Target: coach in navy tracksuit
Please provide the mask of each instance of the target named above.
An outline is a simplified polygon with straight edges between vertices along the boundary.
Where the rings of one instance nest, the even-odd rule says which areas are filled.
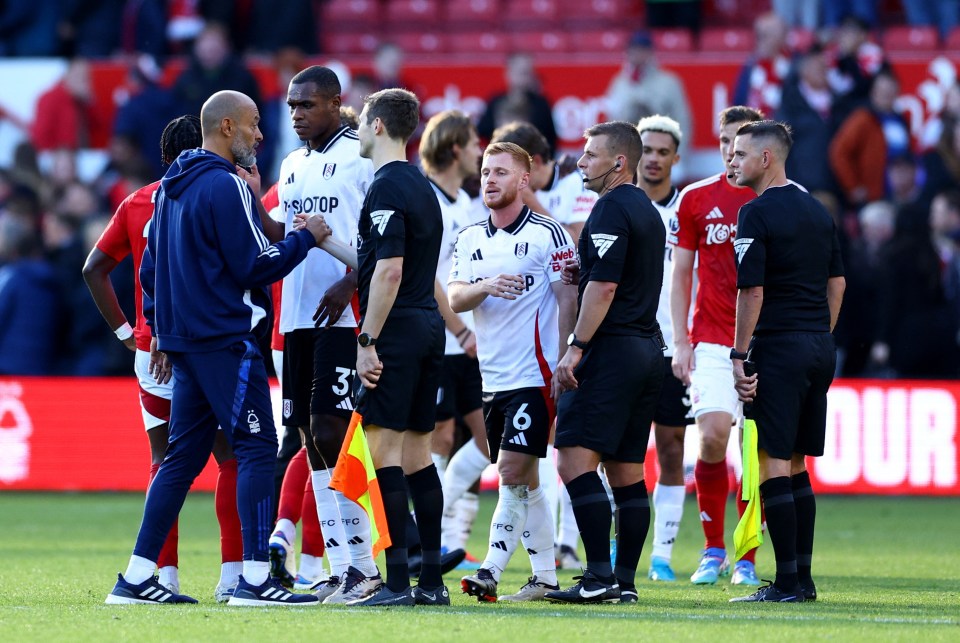
[[[256,148],[262,138],[258,126],[259,116],[254,102],[242,93],[225,91],[213,95],[200,111],[204,147],[182,153],[162,179],[141,271],[145,313],[160,350],[165,352],[173,371],[174,383],[167,454],[149,490],[142,523],[130,565],[108,598],[107,603],[154,602],[196,602],[187,597],[171,593],[153,580],[153,569],[163,542],[181,508],[191,484],[207,462],[218,426],[226,433],[238,460],[238,506],[244,546],[243,574],[230,602],[234,605],[287,604],[317,601],[315,596],[292,595],[268,579],[268,540],[272,523],[273,473],[277,447],[268,380],[256,338],[265,331],[271,305],[267,286],[283,277],[306,257],[308,251],[330,234],[321,216],[310,219],[305,228],[270,246],[263,233],[253,191],[237,174],[235,165],[254,165]]]

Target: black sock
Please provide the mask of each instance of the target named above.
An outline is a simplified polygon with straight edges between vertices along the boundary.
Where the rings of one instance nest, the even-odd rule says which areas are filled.
[[[440,569],[441,525],[443,506],[443,491],[436,467],[432,464],[408,476],[407,481],[413,503],[423,556],[419,581],[419,586],[430,589],[442,586],[442,578]]]
[[[617,550],[613,571],[622,588],[630,588],[634,586],[637,566],[649,528],[651,514],[648,493],[643,480],[632,485],[612,489],[619,519],[617,527]]]
[[[587,569],[605,581],[610,581],[613,575],[609,552],[609,538],[612,518],[608,496],[596,471],[592,471],[579,476],[565,485],[571,498],[571,503],[586,553]]]
[[[380,468],[376,470],[392,545],[385,550],[387,573],[386,587],[398,593],[409,587],[408,564],[406,533],[406,523],[408,515],[408,502],[406,485],[402,468],[398,466]]]
[[[813,545],[816,515],[816,501],[808,473],[805,471],[792,477],[792,485],[797,523],[796,548],[797,556],[797,569],[799,578],[802,582],[812,580],[811,574]]]
[[[776,578],[774,584],[778,589],[787,592],[793,592],[798,584],[796,546],[797,520],[792,489],[791,478],[784,476],[769,479],[760,485],[760,492],[763,500],[767,526],[774,549],[776,561]]]

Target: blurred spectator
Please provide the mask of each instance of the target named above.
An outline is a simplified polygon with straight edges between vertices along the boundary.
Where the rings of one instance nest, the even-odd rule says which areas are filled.
[[[846,17],[835,34],[834,60],[828,76],[832,88],[838,97],[838,111],[837,116],[841,120],[858,107],[867,102],[873,79],[878,73],[891,69],[880,46],[870,41],[870,28],[868,23],[857,17]],[[827,6],[833,4],[828,1]]]
[[[535,71],[532,56],[525,54],[513,54],[508,58],[505,68],[506,92],[496,95],[489,99],[487,106],[477,125],[477,131],[480,137],[487,140],[491,138],[495,129],[504,124],[516,121],[524,121],[533,125],[546,139],[550,147],[551,159],[556,150],[557,136],[550,103],[542,93],[541,86]]]
[[[318,50],[317,34],[318,24],[313,0],[285,0],[282,4],[272,0],[253,0],[252,4],[249,39],[250,48],[259,53],[274,54],[285,48],[295,48],[308,54],[315,54]]]
[[[906,15],[907,23],[914,26],[920,26],[937,27],[943,39],[960,23],[960,4],[955,0],[903,0],[903,5]]]
[[[702,0],[646,0],[646,25],[651,28],[684,28],[689,29],[695,33],[699,31],[701,22]]]
[[[889,199],[902,215],[905,211],[915,209],[920,201],[923,182],[923,177],[915,157],[909,152],[905,152],[891,158],[887,164],[887,183],[889,194]]]
[[[182,113],[199,115],[202,104],[215,92],[228,89],[239,91],[251,97],[262,111],[262,102],[259,87],[255,78],[240,59],[233,53],[225,28],[218,24],[213,23],[206,26],[194,42],[188,66],[175,81],[173,91],[179,102]]]
[[[120,104],[115,115],[113,133],[115,137],[121,136],[133,141],[143,160],[148,163],[151,169],[152,180],[157,180],[162,177],[165,170],[157,143],[167,123],[180,114],[181,110],[172,91],[158,84],[162,78],[162,71],[151,56],[144,54],[137,57],[128,70],[126,89],[127,93],[125,101]]]
[[[168,50],[166,37],[167,21],[165,0],[132,0],[124,3],[120,26],[120,47],[122,52],[128,55],[145,54],[159,60],[167,54]]]
[[[819,17],[820,0],[772,0],[773,11],[791,28],[801,28],[812,31],[819,26]]]
[[[960,120],[960,83],[956,82],[946,90],[943,99],[943,105],[936,117],[929,120],[920,136],[920,148],[925,151],[936,147],[943,134],[945,123],[952,123]]]
[[[932,201],[934,195],[941,191],[960,185],[960,119],[944,118],[943,129],[938,146],[923,156],[923,166],[925,174],[925,187],[922,201],[928,204]]]
[[[633,35],[628,44],[624,64],[609,86],[606,94],[607,116],[612,120],[622,120],[636,123],[643,117],[658,114],[669,116],[678,122],[683,132],[693,132],[693,125],[689,106],[682,82],[675,74],[659,68],[656,61],[651,33],[640,31]],[[681,157],[686,154],[689,136],[685,136],[679,151]]]
[[[823,10],[823,23],[829,27],[835,27],[842,24],[846,19],[855,18],[865,24],[866,28],[877,25],[878,9],[878,0],[824,0],[821,5]]]
[[[945,294],[953,312],[955,319],[960,319],[960,191],[953,189],[937,193],[933,200],[930,213],[931,227],[943,267]]]
[[[120,42],[120,31],[124,9],[124,0],[62,0],[61,5],[63,11],[58,29],[68,55],[92,58],[103,58],[111,56],[119,50]]]
[[[343,99],[343,104],[352,108],[358,112],[362,111],[363,103],[363,99],[367,96],[377,91],[378,87],[375,78],[367,74],[357,74],[352,79],[349,88],[344,92]]]
[[[155,181],[152,169],[141,155],[136,142],[123,135],[112,138],[108,151],[109,156],[107,164],[96,180],[94,186],[98,195],[106,204],[108,211],[114,211],[129,194],[146,184]]]
[[[188,44],[198,37],[204,26],[204,21],[199,11],[198,0],[168,0],[167,11],[167,23],[166,34],[168,42],[173,52],[178,53],[184,53]]]
[[[776,114],[777,119],[789,124],[793,131],[794,143],[786,162],[787,176],[812,191],[832,190],[835,184],[828,163],[823,162],[827,157],[832,132],[835,128],[833,116],[834,96],[827,81],[827,66],[825,54],[819,47],[814,47],[798,60],[795,73],[789,76],[784,86],[780,110]]]
[[[53,373],[57,352],[57,344],[54,340],[63,330],[63,319],[60,308],[60,290],[55,272],[42,257],[41,246],[36,230],[21,218],[4,213],[0,217],[0,375],[45,375]]]
[[[791,69],[791,61],[792,55],[787,45],[788,28],[785,22],[775,13],[766,13],[758,17],[754,23],[756,48],[742,68],[738,78],[733,97],[733,104],[744,105],[760,110],[766,116],[773,115],[780,106],[784,81]]]
[[[6,0],[0,4],[0,58],[19,56],[24,57],[49,57],[59,54],[60,45],[57,29],[60,18],[60,0]]]
[[[31,131],[31,139],[36,149],[41,151],[59,149],[75,150],[88,147],[91,139],[91,132],[100,122],[102,118],[94,100],[90,76],[90,67],[88,61],[82,58],[76,58],[70,61],[63,77],[50,89],[39,96],[35,110],[35,118]]]
[[[302,51],[291,47],[278,52],[274,59],[274,65],[276,72],[276,84],[273,96],[267,100],[261,113],[261,129],[265,138],[258,148],[257,163],[261,176],[261,186],[266,189],[277,180],[281,163],[288,153],[304,145],[292,128],[290,110],[286,102],[289,83],[293,76],[306,67],[305,58]]]
[[[394,88],[404,88],[408,87],[402,74],[404,59],[403,51],[399,46],[391,42],[382,42],[376,47],[372,63],[376,91],[381,89]]]
[[[894,111],[894,103],[899,91],[899,83],[893,75],[887,72],[883,72],[875,77],[870,93],[870,104],[853,112],[841,125],[830,145],[829,156],[830,165],[848,205],[857,206],[884,198],[888,160],[908,152],[910,145],[909,128],[904,118]]]

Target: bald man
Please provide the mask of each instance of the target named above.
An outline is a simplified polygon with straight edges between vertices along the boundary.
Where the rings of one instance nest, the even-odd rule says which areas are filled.
[[[262,139],[257,108],[253,100],[239,92],[225,91],[212,95],[201,109],[202,148],[182,152],[161,181],[140,273],[144,313],[153,335],[151,372],[159,378],[174,377],[168,451],[149,489],[137,542],[127,568],[105,601],[109,604],[197,603],[195,599],[168,591],[153,575],[161,545],[181,508],[191,484],[207,462],[218,427],[223,430],[236,455],[238,466],[238,507],[243,533],[243,572],[228,604],[240,606],[317,604],[316,596],[291,594],[269,577],[268,542],[272,520],[273,471],[277,445],[267,377],[258,343],[270,314],[269,285],[286,275],[331,233],[322,216],[309,217],[304,228],[271,245],[263,233],[253,189],[237,173],[237,166],[252,167],[256,161],[256,148]]]

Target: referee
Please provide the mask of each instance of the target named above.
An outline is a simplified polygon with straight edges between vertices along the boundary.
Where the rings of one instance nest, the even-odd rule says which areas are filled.
[[[585,187],[600,195],[580,235],[579,315],[567,349],[554,374],[565,392],[559,399],[556,438],[559,471],[569,493],[587,557],[587,569],[572,588],[545,593],[546,600],[565,603],[636,602],[635,573],[650,521],[649,501],[644,481],[644,462],[650,430],[663,381],[663,340],[656,317],[662,282],[666,233],[661,217],[644,192],[634,184],[634,174],[641,157],[642,139],[634,124],[619,121],[597,124],[586,131],[585,151],[579,162]],[[609,544],[611,508],[597,469],[603,460],[619,517],[616,560],[611,566]]]
[[[760,491],[776,559],[776,580],[748,596],[731,599],[735,602],[798,602],[817,599],[811,572],[816,507],[804,457],[823,455],[828,392],[835,368],[836,356],[833,334],[845,287],[837,230],[831,217],[816,199],[786,180],[784,165],[793,141],[788,126],[771,120],[745,124],[737,131],[732,166],[737,184],[753,189],[759,197],[740,208],[735,250],[738,261],[738,289],[735,344],[731,352],[736,389],[742,402],[753,402],[753,416],[757,424],[760,473]],[[746,375],[743,368],[748,355],[756,366],[756,374]]]

